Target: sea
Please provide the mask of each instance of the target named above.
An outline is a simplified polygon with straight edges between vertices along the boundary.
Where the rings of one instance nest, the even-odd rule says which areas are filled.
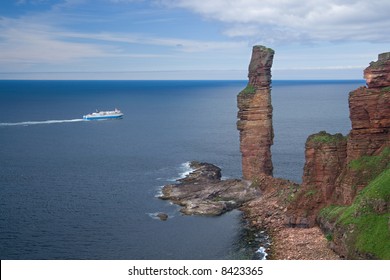
[[[158,198],[163,185],[174,183],[190,172],[189,162],[194,160],[212,163],[220,167],[224,178],[241,178],[241,156],[239,148],[239,134],[236,128],[237,110],[236,96],[246,85],[247,81],[66,81],[0,80],[0,259],[59,259],[128,260],[223,259],[256,259],[257,243],[250,238],[240,211],[235,210],[218,217],[185,216],[180,213],[180,207]],[[350,91],[364,85],[364,81],[276,81],[272,85],[273,122],[275,136],[272,151],[275,176],[301,182],[304,160],[304,146],[308,135],[321,131],[347,134],[350,129],[348,95]],[[125,115],[122,120],[84,121],[81,116],[96,110],[112,110],[119,108]],[[155,215],[160,212],[168,213],[168,221],[162,221]]]

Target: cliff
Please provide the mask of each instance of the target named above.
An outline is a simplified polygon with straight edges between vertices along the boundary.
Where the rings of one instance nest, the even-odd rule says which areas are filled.
[[[240,133],[240,150],[242,154],[242,170],[244,179],[252,180],[261,174],[272,175],[273,171],[273,167],[271,155],[271,146],[273,142],[272,110],[271,97],[271,69],[273,61],[274,51],[263,46],[253,46],[252,55],[249,67],[248,75],[249,81],[247,87],[238,94],[237,101],[239,110],[238,115],[237,127]]]
[[[342,205],[332,204],[321,209],[317,218],[318,223],[329,239],[331,248],[342,257],[349,259],[390,259],[390,149],[388,146],[379,156],[364,157],[356,162],[361,165],[362,173],[369,173],[372,169],[372,165],[378,163],[384,166],[384,170],[359,192],[351,204],[347,205]]]
[[[364,71],[367,87],[358,88],[349,94],[349,105],[352,128],[347,138],[340,135],[331,135],[324,132],[310,136],[307,141],[305,155],[306,159],[302,185],[294,201],[289,205],[286,217],[286,225],[300,227],[312,227],[316,222],[331,236],[333,249],[344,257],[353,259],[360,258],[390,258],[386,254],[374,247],[367,248],[365,244],[372,243],[367,236],[390,244],[389,204],[390,196],[389,172],[390,162],[390,53],[378,55],[378,61],[372,63]],[[366,233],[368,226],[379,229],[375,232]]]
[[[320,209],[326,205],[332,203],[334,190],[335,192],[336,183],[345,165],[347,155],[346,154],[347,138],[339,134],[332,135],[323,131],[319,133],[312,135],[307,139],[305,147],[305,163],[302,184],[300,189],[294,201],[289,205],[286,220],[286,224],[293,227],[310,227],[314,226],[317,215]]]

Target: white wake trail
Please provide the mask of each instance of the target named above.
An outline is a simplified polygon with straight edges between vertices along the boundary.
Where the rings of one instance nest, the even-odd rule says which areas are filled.
[[[28,121],[24,122],[8,123],[0,123],[0,126],[23,126],[34,125],[45,124],[49,124],[66,123],[79,122],[86,121],[83,119],[71,119],[67,120],[55,120],[37,121]]]

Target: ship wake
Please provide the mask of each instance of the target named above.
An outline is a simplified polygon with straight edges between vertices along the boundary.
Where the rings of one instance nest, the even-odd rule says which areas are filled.
[[[68,120],[54,120],[36,121],[27,121],[23,122],[7,123],[0,123],[0,126],[27,126],[32,125],[49,124],[53,124],[66,123],[70,123],[86,121],[83,119],[70,119]]]

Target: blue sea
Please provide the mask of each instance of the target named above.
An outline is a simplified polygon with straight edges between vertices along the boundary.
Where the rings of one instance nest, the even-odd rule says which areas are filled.
[[[237,112],[236,95],[246,85],[246,81],[4,81],[0,82],[0,259],[228,259],[251,258],[252,247],[246,241],[240,211],[234,211],[218,217],[182,216],[179,207],[157,198],[163,185],[172,183],[189,172],[188,162],[194,160],[210,162],[221,167],[224,178],[241,178],[241,157],[239,149],[239,135],[236,128]],[[350,129],[348,102],[348,92],[363,85],[365,81],[274,81],[272,90],[273,118],[275,136],[272,150],[275,176],[300,182],[304,163],[304,145],[308,135],[322,130],[347,134]],[[118,107],[125,115],[122,120],[84,121],[81,116],[96,110],[111,110]],[[159,212],[166,212],[169,216],[168,221],[160,221],[155,215]]]

